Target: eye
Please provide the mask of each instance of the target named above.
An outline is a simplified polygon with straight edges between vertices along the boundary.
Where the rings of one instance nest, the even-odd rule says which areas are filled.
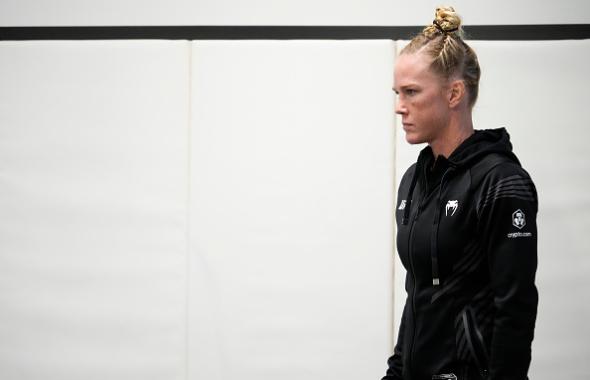
[[[408,88],[409,89],[405,89],[405,93],[406,95],[411,96],[417,94],[418,91],[416,89]]]

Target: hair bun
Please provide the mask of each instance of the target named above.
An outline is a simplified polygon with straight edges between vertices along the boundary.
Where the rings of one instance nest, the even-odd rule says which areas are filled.
[[[435,14],[435,18],[433,21],[433,26],[440,32],[444,34],[452,33],[460,30],[461,26],[461,20],[460,16],[456,13],[453,7],[449,6],[442,6],[436,8]]]

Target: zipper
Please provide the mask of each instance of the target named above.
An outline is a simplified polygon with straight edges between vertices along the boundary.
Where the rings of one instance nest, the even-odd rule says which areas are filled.
[[[413,239],[415,222],[417,221],[421,213],[424,199],[422,195],[415,214],[411,221],[409,236],[408,247],[408,253],[410,265],[410,268],[412,272],[413,284],[412,295],[411,293],[412,301],[412,322],[413,320],[412,329],[412,339],[410,343],[410,349],[408,361],[408,365],[411,373],[412,373],[412,366],[414,351],[414,344],[416,336],[416,302],[415,302],[417,283],[413,260]]]

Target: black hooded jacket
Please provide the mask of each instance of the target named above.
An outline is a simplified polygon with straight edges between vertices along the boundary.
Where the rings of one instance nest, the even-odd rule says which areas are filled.
[[[389,358],[387,373],[383,380],[420,380],[443,379],[474,380],[526,380],[529,368],[538,297],[534,283],[537,264],[537,230],[536,226],[537,196],[534,184],[513,153],[508,133],[502,129],[476,131],[447,158],[440,156],[435,160],[430,146],[422,150],[416,164],[412,165],[403,176],[399,189],[396,211],[397,233],[397,248],[402,262],[407,271],[406,284],[407,298],[393,356]]]

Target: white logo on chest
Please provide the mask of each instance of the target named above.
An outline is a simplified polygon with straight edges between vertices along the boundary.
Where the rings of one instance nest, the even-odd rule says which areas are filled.
[[[406,206],[406,200],[404,199],[405,200],[401,200],[398,210],[404,210]]]
[[[458,207],[458,200],[449,200],[446,205],[445,212],[445,216],[449,216],[449,211],[450,213],[451,211],[450,216],[453,216],[456,211]]]

